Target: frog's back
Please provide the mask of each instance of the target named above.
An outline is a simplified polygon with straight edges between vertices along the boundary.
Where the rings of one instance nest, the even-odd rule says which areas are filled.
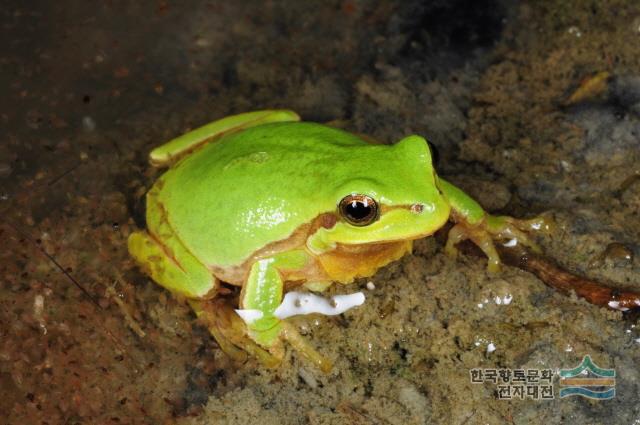
[[[208,265],[225,267],[239,264],[257,250],[272,242],[286,238],[302,224],[310,222],[320,213],[334,210],[339,199],[335,199],[337,187],[351,177],[350,166],[344,161],[364,149],[389,148],[385,146],[373,147],[350,133],[313,123],[278,123],[263,125],[232,134],[206,146],[184,159],[161,177],[159,199],[164,206],[169,222],[188,249]]]

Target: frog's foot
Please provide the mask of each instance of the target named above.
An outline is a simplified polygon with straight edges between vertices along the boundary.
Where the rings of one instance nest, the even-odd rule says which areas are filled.
[[[481,249],[488,258],[487,270],[491,272],[499,272],[501,260],[493,242],[502,243],[506,246],[514,246],[521,244],[530,248],[535,252],[541,252],[540,248],[532,239],[529,234],[533,232],[541,232],[548,233],[552,231],[553,221],[548,215],[543,215],[527,220],[516,219],[508,216],[493,216],[487,214],[484,219],[472,224],[463,219],[456,223],[450,231],[444,252],[454,257],[458,254],[455,245],[464,240],[469,239]]]
[[[297,331],[294,326],[276,317],[275,312],[280,304],[283,294],[283,284],[279,270],[297,268],[303,266],[306,261],[304,251],[279,254],[274,257],[259,260],[252,266],[247,281],[242,290],[239,313],[243,314],[243,319],[247,324],[247,335],[256,343],[271,353],[277,353],[282,359],[282,340],[286,340],[296,350],[326,373],[332,369],[332,363],[311,347]]]
[[[281,322],[282,328],[282,336],[295,350],[299,352],[311,362],[317,366],[321,370],[325,373],[329,373],[333,366],[331,361],[316,351],[299,333],[294,326],[285,321]]]
[[[284,350],[282,342],[284,340],[288,343],[308,360],[325,373],[329,373],[333,366],[331,361],[319,353],[300,335],[295,326],[283,320],[275,319],[277,322],[274,326],[268,329],[256,329],[252,323],[247,326],[248,332],[248,336],[260,346],[261,346],[275,357],[278,357],[280,361],[284,354]]]
[[[236,361],[245,362],[248,355],[254,357],[265,366],[271,368],[276,367],[281,363],[285,352],[283,343],[284,339],[295,349],[325,373],[330,372],[333,364],[306,342],[292,324],[279,320],[271,327],[267,329],[253,329],[252,324],[247,325],[228,303],[221,300],[216,300],[210,303],[199,301],[189,302],[198,316],[205,324],[224,352]]]
[[[256,343],[249,335],[245,323],[236,313],[232,306],[224,299],[208,300],[190,300],[189,303],[201,322],[206,326],[222,350],[232,359],[243,363],[247,361],[248,355],[255,358],[266,367],[271,368],[277,367],[281,362],[284,355],[284,349],[282,343],[277,339],[268,351]]]

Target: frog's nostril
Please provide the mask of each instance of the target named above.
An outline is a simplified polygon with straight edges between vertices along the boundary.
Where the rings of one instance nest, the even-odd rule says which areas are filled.
[[[424,210],[424,205],[422,204],[413,204],[410,209],[411,209],[412,212],[418,214],[422,213]]]

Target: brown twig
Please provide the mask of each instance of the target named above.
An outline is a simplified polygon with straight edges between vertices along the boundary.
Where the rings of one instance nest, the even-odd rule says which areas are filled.
[[[536,254],[522,246],[506,247],[497,244],[497,249],[504,263],[516,267],[534,274],[548,286],[566,295],[574,294],[592,304],[617,310],[625,311],[640,308],[640,293],[626,290],[617,289],[584,277],[571,273],[560,266],[553,260],[542,255]],[[482,255],[479,249],[469,241],[459,244],[460,249],[469,254]]]

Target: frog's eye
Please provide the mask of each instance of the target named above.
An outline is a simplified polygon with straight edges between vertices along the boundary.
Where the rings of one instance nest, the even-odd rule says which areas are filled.
[[[357,226],[365,226],[375,221],[378,217],[378,205],[374,199],[366,195],[358,194],[345,196],[339,203],[339,211],[342,217],[351,224]]]

